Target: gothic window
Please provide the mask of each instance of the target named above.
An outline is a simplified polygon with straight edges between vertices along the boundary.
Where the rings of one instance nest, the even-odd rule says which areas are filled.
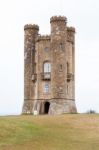
[[[51,71],[51,66],[50,62],[44,62],[44,67],[43,65],[44,71],[44,73],[50,73]]]
[[[46,83],[44,85],[44,93],[48,93],[49,91],[49,85],[50,84]]]

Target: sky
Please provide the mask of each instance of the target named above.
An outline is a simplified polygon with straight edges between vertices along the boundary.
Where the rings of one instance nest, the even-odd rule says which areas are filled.
[[[77,109],[79,113],[85,112],[91,109],[96,110],[94,111],[99,112],[99,1],[97,0],[0,0],[0,115],[21,114],[22,110],[24,95],[23,96],[24,88],[24,57],[23,59],[24,53],[24,25],[30,23],[39,25],[41,34],[50,34],[50,18],[55,15],[59,15],[66,16],[68,20],[68,26],[74,26],[76,29],[76,50],[75,48],[76,53],[75,60],[76,58],[75,75],[76,79],[75,83],[76,83],[75,97]]]

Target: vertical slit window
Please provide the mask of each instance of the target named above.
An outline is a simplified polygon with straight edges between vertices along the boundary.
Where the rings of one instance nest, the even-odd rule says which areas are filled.
[[[67,75],[69,72],[69,63],[67,61]]]

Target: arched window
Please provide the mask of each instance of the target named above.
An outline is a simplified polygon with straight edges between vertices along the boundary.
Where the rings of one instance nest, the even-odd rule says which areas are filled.
[[[51,71],[51,66],[50,62],[44,62],[44,68],[43,66],[44,70],[44,73],[50,73]]]

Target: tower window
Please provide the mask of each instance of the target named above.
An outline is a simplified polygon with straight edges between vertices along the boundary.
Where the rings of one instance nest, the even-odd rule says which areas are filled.
[[[60,50],[63,50],[64,48],[64,44],[62,43],[60,43]]]
[[[63,65],[61,63],[59,66],[59,70],[60,72],[63,71]]]
[[[49,91],[49,84],[47,83],[45,83],[44,88],[44,93],[48,93]]]
[[[67,73],[69,73],[69,63],[67,61]]]
[[[67,93],[68,95],[68,91],[69,89],[67,84],[67,86]]]
[[[50,73],[51,71],[51,66],[50,62],[45,62],[44,65],[44,73]]]
[[[60,49],[62,49],[63,44],[61,42],[60,45]]]
[[[45,47],[44,50],[46,52],[48,52],[49,48],[47,47]]]

